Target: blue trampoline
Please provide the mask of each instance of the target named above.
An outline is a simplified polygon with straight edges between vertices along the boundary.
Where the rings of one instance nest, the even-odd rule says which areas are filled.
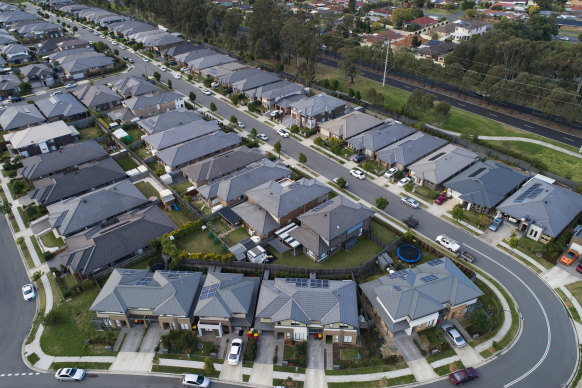
[[[397,256],[402,260],[409,263],[413,263],[419,261],[421,257],[421,254],[420,249],[412,245],[401,245],[397,250]]]

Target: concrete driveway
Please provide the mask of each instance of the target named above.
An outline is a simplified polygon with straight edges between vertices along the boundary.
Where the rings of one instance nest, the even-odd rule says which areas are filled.
[[[135,327],[122,329],[122,334],[124,330],[126,333],[125,339],[119,352],[137,352],[146,329],[144,326],[137,326]]]
[[[437,377],[437,375],[434,370],[422,355],[412,340],[419,337],[416,333],[413,333],[409,336],[403,333],[402,334],[398,334],[394,337],[394,341],[399,351],[403,356],[407,363],[412,373],[417,381],[422,381]],[[420,339],[416,340],[420,342]]]
[[[324,347],[323,341],[317,341],[312,339],[308,339],[307,344],[307,366],[305,378],[305,388],[323,388],[327,387],[324,368]]]
[[[257,356],[253,365],[252,372],[249,379],[249,383],[255,385],[260,385],[273,386],[273,361],[275,342],[274,332],[262,332],[258,341]]]
[[[155,353],[155,349],[159,343],[160,339],[163,334],[169,331],[162,331],[160,326],[154,325],[149,327],[144,336],[139,349],[139,352]]]
[[[228,356],[226,355],[222,369],[220,373],[219,379],[222,380],[236,382],[242,382],[243,380],[242,365],[242,361],[244,357],[244,347],[243,352],[237,365],[228,365]],[[227,353],[230,349],[230,340],[226,345]]]

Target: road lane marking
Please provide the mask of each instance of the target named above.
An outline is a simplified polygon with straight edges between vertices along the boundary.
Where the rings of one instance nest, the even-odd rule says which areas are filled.
[[[457,103],[457,105],[464,107],[466,107],[466,105],[465,104]]]
[[[524,125],[526,127],[534,129],[533,128],[535,127],[525,124]]]
[[[574,142],[574,140],[566,137],[564,137],[562,138],[568,141],[573,142]]]
[[[494,117],[496,117],[498,116],[492,113],[487,113],[490,115]]]

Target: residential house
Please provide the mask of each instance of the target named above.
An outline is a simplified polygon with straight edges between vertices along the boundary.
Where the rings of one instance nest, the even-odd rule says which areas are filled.
[[[147,33],[143,38],[134,40],[142,43],[144,47],[149,49],[159,54],[169,48],[177,45],[184,42],[183,39],[173,34],[166,32],[155,34]]]
[[[11,26],[11,31],[14,31],[20,37],[23,42],[30,43],[37,42],[45,39],[59,37],[64,35],[64,29],[59,25],[48,22],[46,21],[38,20],[36,21],[23,21],[15,23]]]
[[[20,88],[19,86],[21,82],[17,75],[10,74],[5,75],[0,75],[0,97],[4,98],[16,95],[20,93]]]
[[[141,253],[149,246],[150,241],[174,230],[176,227],[172,222],[162,211],[159,207],[154,205],[141,209],[135,210],[117,217],[118,222],[110,225],[97,226],[66,238],[67,247],[64,252],[54,258],[55,265],[62,264],[79,278],[85,278],[107,269],[124,260]]]
[[[101,17],[98,21],[98,24],[103,27],[106,27],[114,23],[117,23],[122,22],[128,19],[127,17],[120,15],[116,14],[112,14],[110,15]]]
[[[19,130],[31,127],[45,122],[46,120],[40,111],[32,104],[25,104],[23,105],[10,105],[0,112],[0,127],[5,131]]]
[[[498,162],[492,160],[488,160],[484,162],[478,162],[443,184],[447,190],[447,194],[460,201],[461,205],[468,210],[473,210],[477,212],[490,213],[508,196],[517,190],[522,183],[528,178],[528,176]]]
[[[292,105],[311,98],[303,94],[295,94],[283,97],[276,101],[273,108],[283,111],[285,115],[290,114]]]
[[[1,46],[10,44],[19,43],[18,39],[17,39],[12,35],[5,30],[1,29],[0,30],[0,44]]]
[[[247,276],[236,273],[230,273],[208,272],[205,279],[193,314],[197,319],[197,326],[200,337],[206,332],[216,333],[216,337],[221,337],[225,334],[233,333],[237,327],[247,331],[252,325],[260,282],[260,278]]]
[[[200,49],[202,49],[202,46],[193,44],[188,42],[183,42],[176,45],[168,48],[161,51],[161,55],[167,60],[175,60],[175,56],[186,53]]]
[[[38,17],[27,12],[19,10],[4,12],[0,12],[0,27],[8,29],[15,23],[27,20],[38,20]]]
[[[310,337],[320,338],[328,343],[347,344],[355,345],[359,334],[358,305],[357,300],[356,283],[352,280],[337,280],[317,279],[311,275],[309,279],[295,278],[276,278],[272,280],[262,280],[255,317],[255,327],[260,330],[274,332],[275,338],[279,340],[299,341],[306,340]]]
[[[421,44],[426,44],[429,40],[424,38],[420,35],[411,34],[401,39],[397,40],[391,42],[391,49],[396,52],[404,50],[408,50],[415,47],[417,46],[413,46],[414,39],[416,36],[416,40]]]
[[[232,211],[240,217],[248,229],[263,239],[269,237],[279,228],[291,222],[300,215],[327,201],[330,189],[316,180],[301,179],[295,182],[290,182],[286,180],[279,182],[272,180],[249,190],[244,193],[248,201],[232,207]]]
[[[236,61],[220,65],[210,67],[200,70],[200,75],[204,77],[211,77],[214,79],[218,79],[234,72],[250,68],[246,65]],[[198,58],[197,53],[202,50],[195,50],[196,52],[181,54],[175,58],[179,62],[188,63],[190,60]],[[207,51],[209,50],[204,49],[203,50]],[[208,56],[208,53],[204,54]]]
[[[400,35],[400,34],[388,29],[381,32],[368,35],[364,36],[362,44],[366,46],[370,46],[376,43],[381,43],[386,44],[390,42],[394,42],[402,39],[406,36]]]
[[[129,76],[118,79],[114,81],[112,85],[114,90],[118,92],[123,98],[128,98],[135,97],[148,94],[160,94],[162,90],[153,85],[153,84],[144,78],[136,76]]]
[[[391,119],[388,119],[382,124],[359,135],[351,137],[347,142],[349,147],[356,152],[372,157],[376,157],[376,152],[383,148],[400,140],[416,132],[413,128],[409,127]]]
[[[71,122],[83,119],[89,117],[90,113],[86,107],[82,104],[71,94],[65,94],[55,95],[48,98],[36,101],[36,105],[45,116],[49,122],[61,120]]]
[[[383,165],[387,167],[394,166],[401,170],[403,170],[426,155],[439,149],[447,144],[446,140],[439,138],[420,132],[416,132],[411,135],[400,140],[382,149],[377,152],[377,160]]]
[[[541,175],[536,175],[528,181],[519,189],[497,207],[498,211],[507,216],[509,221],[516,224],[519,232],[523,232],[526,237],[547,244],[560,235],[564,230],[578,219],[582,210],[582,195],[554,184],[554,180]]]
[[[376,118],[358,111],[354,111],[341,117],[320,124],[320,135],[325,138],[332,138],[340,140],[344,140],[360,134],[367,131],[372,128],[378,127],[383,122]]]
[[[157,30],[157,28],[149,24],[135,21],[133,20],[127,20],[121,22],[113,23],[109,24],[108,28],[110,32],[111,31],[115,32],[116,36],[123,38],[128,38],[129,35],[135,34],[140,32],[153,31]]]
[[[272,109],[280,99],[293,95],[303,95],[305,88],[301,85],[284,80],[280,80],[280,81],[261,86],[244,92],[246,96],[253,100],[258,101],[264,106],[269,109]]]
[[[188,67],[194,72],[198,73],[202,70],[207,68],[216,66],[236,61],[237,60],[233,58],[222,54],[218,54],[213,52],[213,55],[206,56],[196,59],[192,60],[187,63]]]
[[[452,34],[452,39],[456,41],[470,40],[473,36],[478,35],[483,35],[487,30],[487,24],[477,21],[465,21],[461,22],[455,23],[455,30]]]
[[[424,29],[429,28],[433,26],[438,23],[438,21],[430,17],[422,16],[424,17],[417,18],[404,23],[406,27],[410,26],[414,24],[418,24],[420,27],[420,29]]]
[[[374,211],[364,206],[360,203],[356,203],[343,196],[339,195],[303,214],[298,217],[301,226],[289,232],[289,235],[303,245],[303,252],[317,263],[321,262],[341,250],[349,250],[357,244],[357,239],[369,230],[371,217],[374,215]]]
[[[409,166],[411,176],[416,184],[427,187],[433,190],[441,190],[444,182],[457,175],[465,169],[478,161],[478,154],[451,144],[448,144]]]
[[[432,34],[437,34],[437,36],[439,40],[443,40],[448,38],[455,32],[456,28],[456,24],[454,23],[448,23],[434,28],[429,32]]]
[[[147,117],[178,109],[182,109],[185,107],[184,103],[184,99],[182,95],[175,92],[167,92],[159,94],[150,94],[142,95],[125,100],[121,103],[132,112],[137,117]]]
[[[64,42],[68,40],[77,40],[77,38],[65,36],[66,37],[60,37],[48,39],[44,41],[37,44],[36,46],[38,47],[37,52],[39,56],[44,56],[49,55],[55,53],[60,50],[58,43]]]
[[[281,80],[277,75],[260,70],[256,68],[247,68],[247,69],[236,71],[219,78],[219,82],[224,85],[229,86],[235,91],[240,93],[263,86],[263,85],[272,84]]]
[[[453,51],[455,44],[451,42],[439,42],[441,43],[431,45],[427,45],[419,47],[418,51],[418,55],[424,58],[432,59],[436,62],[444,64],[445,56]]]
[[[74,80],[79,80],[87,77],[109,72],[115,69],[114,59],[104,55],[96,55],[88,58],[75,58],[64,62],[60,65],[66,76]]]
[[[439,321],[447,321],[453,318],[460,318],[466,313],[467,307],[474,304],[483,293],[451,260],[445,257],[385,275],[372,281],[361,284],[362,296],[364,306],[377,318],[380,325],[391,339],[396,334],[402,332],[407,335],[432,327],[436,326]]]
[[[136,123],[148,134],[154,134],[189,123],[200,120],[202,117],[198,112],[184,109],[180,109],[162,113],[162,114],[145,118]]]
[[[215,55],[217,53],[208,49],[199,49],[195,50],[176,55],[174,60],[181,66],[187,66],[189,62],[195,60],[209,56]],[[213,68],[214,66],[211,66],[205,69]],[[220,64],[214,65],[218,66],[222,64]]]
[[[86,40],[78,38],[69,38],[56,43],[56,46],[59,51],[64,51],[77,49],[84,48],[90,48],[90,42]]]
[[[205,279],[205,275],[200,272],[172,271],[161,271],[149,272],[149,270],[115,268],[92,305],[88,310],[96,312],[93,322],[98,320],[104,328],[118,329],[131,327],[135,321],[142,321],[147,328],[151,325],[159,324],[161,330],[192,330],[194,322],[193,312],[198,298],[201,286]]]
[[[47,65],[43,63],[38,63],[24,66],[19,69],[25,81],[30,83],[32,87],[42,87],[40,86],[48,87],[54,85],[57,77],[53,70]]]
[[[322,93],[312,97],[304,99],[298,102],[291,104],[291,116],[299,127],[305,127],[311,129],[316,128],[319,124],[329,120],[331,120],[344,114],[346,109],[346,105],[344,101],[335,98]]]
[[[214,133],[220,130],[220,127],[217,120],[207,121],[200,119],[165,131],[150,135],[145,136],[143,139],[147,147],[154,155],[161,150],[210,134]]]
[[[16,64],[27,63],[31,61],[32,57],[28,49],[24,46],[15,42],[14,44],[10,44],[0,47],[0,51],[4,54],[8,63]]]
[[[98,112],[111,109],[121,104],[122,98],[115,92],[106,86],[104,85],[86,85],[75,90],[73,93],[77,98],[80,101],[88,108]]]
[[[18,131],[9,133],[4,135],[5,140],[10,143],[11,148],[22,156],[27,157],[44,153],[53,152],[61,148],[78,140],[79,132],[72,126],[68,125],[62,121],[56,121],[42,124]]]

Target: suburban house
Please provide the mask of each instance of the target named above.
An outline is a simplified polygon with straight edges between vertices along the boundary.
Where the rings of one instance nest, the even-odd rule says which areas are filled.
[[[153,26],[146,23],[139,22],[132,20],[128,20],[120,22],[112,23],[108,26],[109,31],[115,32],[116,36],[126,38],[130,35],[140,32],[153,31],[157,28]]]
[[[255,89],[264,85],[275,83],[282,80],[277,75],[255,68],[247,68],[249,69],[240,70],[229,74],[219,78],[220,83],[231,87],[236,92],[243,93],[249,90]]]
[[[368,231],[370,226],[370,220],[375,212],[359,203],[355,203],[346,197],[339,195],[303,214],[298,217],[301,226],[289,232],[289,235],[303,245],[303,252],[316,262],[321,262],[341,250],[348,250],[356,246],[358,238]]]
[[[26,63],[30,62],[32,58],[28,49],[24,46],[15,42],[14,44],[10,44],[0,47],[0,50],[4,55],[8,63],[17,64]]]
[[[241,146],[230,151],[224,153],[190,165],[181,169],[183,174],[195,187],[203,185],[211,182],[243,168],[250,164],[258,161],[264,158],[263,154],[259,149],[255,148],[250,149],[245,146]]]
[[[162,113],[162,114],[145,118],[136,123],[148,134],[154,134],[160,132],[202,119],[202,116],[196,111],[181,109]]]
[[[354,111],[341,117],[320,124],[320,135],[325,138],[332,138],[342,140],[348,139],[367,131],[372,128],[378,127],[383,122],[376,118],[358,111]]]
[[[98,54],[90,57],[79,57],[67,58],[61,62],[61,67],[67,78],[75,80],[83,79],[87,77],[109,72],[115,69],[114,59],[99,53],[95,53]]]
[[[40,124],[46,121],[45,117],[42,114],[33,104],[26,104],[22,105],[10,105],[8,106],[0,112],[0,127],[5,131],[19,130]]]
[[[467,306],[474,304],[483,293],[451,260],[445,257],[421,264],[413,268],[405,269],[388,274],[369,282],[361,284],[363,304],[371,313],[377,317],[380,325],[391,338],[396,334],[402,332],[408,335],[430,327],[435,327],[440,320],[448,321],[453,318],[458,318],[465,314]]]
[[[105,85],[95,85],[93,86],[87,85],[77,89],[72,93],[88,108],[98,112],[111,109],[121,104],[122,98],[117,93],[113,91]]]
[[[451,35],[455,32],[456,28],[456,24],[454,23],[448,23],[443,25],[436,27],[431,30],[431,34],[437,34],[438,39],[441,40],[447,39]]]
[[[107,158],[102,160],[82,166],[77,170],[65,174],[57,175],[34,181],[35,189],[30,196],[34,200],[39,204],[43,205],[47,205],[95,190],[108,185],[118,182],[127,178],[125,171],[111,158]]]
[[[248,90],[245,91],[246,96],[253,100],[258,101],[264,106],[271,110],[280,99],[293,95],[303,95],[304,91],[304,87],[298,84],[283,80],[280,81],[261,86],[254,89]]]
[[[147,117],[178,109],[182,109],[185,107],[183,96],[175,92],[167,92],[159,94],[150,94],[142,95],[125,100],[122,103],[125,107],[131,110],[136,117]]]
[[[419,47],[417,52],[420,57],[431,59],[439,63],[444,64],[445,58],[446,55],[453,51],[454,47],[456,46],[455,43],[449,42],[440,42],[437,44],[430,44]]]
[[[519,189],[497,207],[498,211],[508,216],[508,221],[516,224],[519,232],[523,232],[526,237],[547,244],[560,235],[564,230],[578,219],[582,210],[582,196],[574,192],[554,184],[555,180],[538,174],[529,180]]]
[[[16,23],[11,26],[11,31],[14,31],[20,37],[22,41],[27,43],[37,42],[44,39],[59,37],[65,34],[62,26],[45,21],[39,20],[37,21],[23,21]]]
[[[166,49],[162,50],[161,54],[165,59],[169,59],[174,60],[175,56],[202,48],[203,47],[187,42],[183,42],[179,44]]]
[[[411,176],[416,184],[424,186],[434,190],[438,190],[442,189],[442,184],[447,180],[457,175],[465,169],[478,161],[478,154],[451,144],[448,144],[438,150],[426,156],[422,159],[409,166]]]
[[[187,66],[189,62],[197,59],[209,56],[216,54],[214,51],[207,49],[202,48],[200,49],[186,52],[175,56],[175,60],[179,65],[183,66]],[[206,68],[207,69],[213,67],[221,65],[217,63],[217,65]],[[233,63],[232,62],[227,63]]]
[[[75,38],[69,38],[56,43],[57,50],[62,51],[71,50],[81,48],[90,48],[91,46],[89,41],[83,39]]]
[[[490,213],[508,196],[517,190],[522,183],[528,178],[528,176],[498,162],[492,160],[488,160],[484,162],[478,162],[451,179],[444,184],[448,195],[459,200],[462,206],[468,210],[472,210],[477,212]]]
[[[23,167],[18,170],[19,175],[31,182],[39,179],[70,170],[75,169],[80,165],[88,162],[105,158],[108,155],[101,145],[94,140],[87,141],[70,144],[54,152],[32,156],[22,160]]]
[[[299,127],[305,127],[311,129],[313,129],[321,123],[331,120],[344,114],[346,109],[346,105],[344,101],[335,98],[322,93],[312,97],[303,99],[302,100],[291,104],[291,116]]]
[[[156,271],[152,273],[147,270],[115,268],[92,305],[88,310],[96,312],[93,322],[99,322],[103,328],[119,329],[131,327],[135,321],[143,321],[145,328],[159,323],[161,330],[192,330],[193,322],[193,311],[200,291],[200,287],[206,276],[200,272],[170,271]]]
[[[141,39],[136,39],[136,41],[143,43],[144,47],[149,49],[159,54],[171,47],[175,46],[184,42],[183,39],[170,33],[163,31],[163,33],[157,34],[147,34]]]
[[[375,157],[377,151],[406,137],[416,132],[414,129],[394,120],[388,119],[385,123],[356,136],[351,137],[347,142],[348,146],[355,152],[366,155],[370,157]]]
[[[243,69],[247,69],[249,66],[236,61],[232,62],[207,68],[200,71],[200,75],[204,77],[211,77],[214,79],[218,79],[221,77]],[[186,63],[195,56],[196,58],[199,57],[196,53],[202,50],[208,55],[208,50],[204,49],[199,49],[194,51],[177,55],[175,58],[178,63]]]
[[[217,120],[207,121],[201,119],[201,120],[190,122],[168,130],[143,137],[146,147],[154,154],[161,150],[198,138],[202,136],[214,133],[220,130],[220,127]]]
[[[245,226],[255,234],[264,239],[272,235],[277,229],[291,222],[300,215],[328,200],[329,188],[315,180],[308,180],[303,178],[295,182],[290,182],[286,180],[279,182],[272,180],[262,184],[245,192],[248,201],[232,207],[232,211],[241,218]]]
[[[454,23],[455,27],[455,30],[452,34],[452,39],[456,41],[470,40],[473,36],[478,35],[483,35],[487,30],[487,24],[477,21],[465,21],[463,22],[458,22]]]
[[[433,26],[438,23],[438,21],[430,17],[423,16],[423,17],[418,18],[408,21],[404,23],[406,27],[410,26],[414,24],[418,24],[420,27],[420,29],[431,28],[429,27]]]
[[[337,280],[317,279],[311,275],[309,279],[301,278],[276,278],[272,280],[262,280],[255,317],[255,327],[263,331],[273,331],[276,339],[292,340],[301,341],[311,337],[320,338],[328,343],[349,344],[356,344],[359,333],[358,307],[356,289],[356,283],[351,280]]]
[[[252,326],[260,282],[260,277],[251,277],[236,273],[230,273],[208,272],[204,281],[193,315],[198,318],[197,325],[200,336],[205,332],[214,332],[218,338],[224,334],[233,333],[237,327],[246,330]]]
[[[197,188],[200,197],[210,204],[220,204],[227,206],[233,203],[241,201],[245,192],[256,187],[272,180],[279,180],[291,176],[291,171],[282,162],[274,162],[267,159],[263,159],[250,165],[243,169],[235,172],[220,179],[203,186]]]
[[[162,90],[153,85],[153,84],[144,78],[135,76],[130,76],[128,77],[124,77],[117,80],[112,83],[113,89],[119,93],[123,98],[128,98],[135,97],[147,94],[158,94],[162,92]]]
[[[18,39],[17,39],[7,31],[6,30],[0,29],[0,45],[4,45],[16,43],[19,43]]]
[[[66,239],[67,247],[65,251],[54,258],[55,265],[62,264],[79,278],[85,278],[91,275],[102,271],[116,264],[137,254],[141,254],[149,245],[150,241],[174,230],[175,226],[159,207],[154,205],[141,209],[135,210],[117,217],[117,222],[94,227],[71,236]]]
[[[55,72],[44,63],[34,64],[24,66],[19,69],[25,81],[30,83],[32,87],[38,87],[43,86],[48,87],[54,85],[56,77]]]
[[[398,40],[403,39],[404,36],[397,33],[393,31],[388,29],[389,30],[382,31],[378,33],[370,34],[363,37],[362,45],[369,46],[373,45],[375,43],[381,43],[386,44],[389,42],[393,42]]]
[[[426,155],[446,145],[448,141],[420,132],[415,133],[396,142],[384,148],[377,152],[377,160],[383,165],[387,167],[396,166],[399,170],[403,170],[413,163],[419,160]]]
[[[72,122],[86,118],[90,116],[89,110],[74,97],[74,95],[66,93],[66,94],[55,95],[48,98],[36,101],[37,106],[47,119],[49,122],[61,120]]]
[[[5,98],[16,95],[20,93],[20,88],[19,86],[21,82],[17,75],[10,74],[0,75],[0,97]]]
[[[68,144],[73,143],[78,140],[79,132],[72,126],[68,125],[62,121],[55,121],[57,122],[45,123],[25,129],[4,135],[5,140],[10,143],[11,148],[25,158],[31,156],[46,153],[53,152]]]
[[[38,55],[44,56],[60,51],[58,44],[65,41],[70,40],[77,40],[77,38],[64,36],[64,37],[51,38],[37,44],[38,49],[37,50]]]
[[[211,67],[232,62],[237,60],[229,56],[212,52],[213,54],[211,55],[192,60],[187,63],[188,67],[194,72],[198,73],[202,70]]]

